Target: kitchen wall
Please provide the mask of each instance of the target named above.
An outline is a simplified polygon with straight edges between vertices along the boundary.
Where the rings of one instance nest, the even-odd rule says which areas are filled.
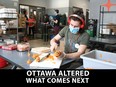
[[[18,12],[18,3],[19,5],[18,0],[0,0],[0,4],[3,5],[5,6],[3,7],[10,8],[15,8]]]
[[[25,4],[29,5],[38,6],[46,7],[47,8],[46,13],[48,13],[50,15],[54,15],[54,9],[59,9],[60,13],[60,14],[64,14],[65,13],[68,17],[68,12],[69,14],[72,9],[70,8],[73,6],[74,6],[83,8],[84,12],[85,15],[86,9],[88,9],[89,4],[89,0],[19,0],[20,5],[21,4]]]
[[[62,14],[66,13],[67,15],[68,12],[69,0],[19,0],[19,3],[22,4],[30,5],[37,6],[45,7],[46,9],[46,13],[48,13],[50,15],[54,15],[54,9],[59,9],[60,13]]]
[[[20,5],[21,4],[25,4],[28,5],[37,6],[46,7],[47,5],[46,0],[19,0]]]
[[[58,8],[69,7],[69,0],[46,0],[47,6],[47,8]]]
[[[47,6],[47,13],[50,15],[54,15],[55,12],[54,9],[58,9],[60,14],[64,14],[68,15],[69,9],[69,0],[46,0]]]
[[[89,9],[89,0],[47,0],[49,4],[47,5],[47,8],[49,8],[48,12],[49,14],[53,14],[53,11],[51,10],[55,8],[58,8],[60,11],[61,14],[66,13],[67,15],[68,16],[70,13],[72,13],[72,8],[74,5],[75,7],[80,7],[80,8],[83,8],[85,16],[86,15],[86,9]],[[56,3],[55,5],[54,3]],[[51,9],[51,8],[53,8]]]
[[[86,9],[89,9],[89,5],[90,1],[88,0],[70,0],[69,3],[70,10],[72,6],[79,7],[79,8],[83,8],[84,13],[86,16]]]
[[[100,5],[107,3],[108,0],[100,0],[102,1],[96,0],[90,0],[90,6],[89,4],[90,8],[89,6],[90,12],[90,18],[94,18],[98,19],[99,17]],[[113,8],[112,6],[110,10],[112,10],[116,11],[116,6],[113,6]],[[112,2],[110,3],[116,4],[116,0],[109,0]],[[107,10],[106,6],[104,9],[105,10]]]
[[[101,1],[97,0],[90,0],[90,6],[89,4],[90,14],[90,18],[93,19],[98,19],[98,25],[97,30],[97,34],[98,36],[99,28],[99,17],[100,9],[100,5],[107,3],[108,0],[99,0]],[[116,15],[115,17],[116,13],[105,13],[104,18],[104,23],[116,23]],[[109,9],[112,11],[116,11],[116,6],[113,6]],[[112,2],[110,3],[116,4],[116,0],[109,0]],[[107,11],[107,9],[105,6],[104,9],[105,10]]]

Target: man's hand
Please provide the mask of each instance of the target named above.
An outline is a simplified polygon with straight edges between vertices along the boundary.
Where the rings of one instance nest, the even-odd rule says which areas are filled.
[[[64,52],[63,51],[61,57],[64,58],[66,58],[66,53]]]
[[[58,48],[58,44],[57,43],[53,43],[50,48],[51,52],[53,52]]]

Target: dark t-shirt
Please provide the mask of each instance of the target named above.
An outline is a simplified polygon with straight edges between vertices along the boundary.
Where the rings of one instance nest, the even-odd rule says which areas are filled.
[[[49,22],[47,23],[51,22],[49,21],[49,17],[45,17],[43,22],[45,23]]]
[[[53,24],[55,25],[53,26],[59,26],[60,22],[60,15],[56,15],[54,19],[54,20],[58,20],[58,22]]]
[[[27,15],[25,15],[26,21],[28,21],[28,19]],[[26,22],[26,26],[28,26],[28,22]]]
[[[84,32],[81,34],[75,34],[71,33],[68,26],[64,27],[59,33],[59,34],[62,38],[63,36],[65,40],[65,45],[64,52],[69,53],[77,52],[78,50],[79,45],[88,45],[89,40],[90,36],[89,37],[88,33]]]

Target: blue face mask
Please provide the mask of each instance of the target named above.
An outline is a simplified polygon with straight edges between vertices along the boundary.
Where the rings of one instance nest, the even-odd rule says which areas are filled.
[[[69,26],[70,32],[74,34],[77,34],[80,28],[79,27],[73,28],[70,24]]]

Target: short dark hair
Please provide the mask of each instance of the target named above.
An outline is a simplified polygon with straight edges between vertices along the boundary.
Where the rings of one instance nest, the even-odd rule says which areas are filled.
[[[23,9],[23,14],[26,14],[27,10],[25,9]]]
[[[54,10],[56,11],[54,12],[59,13],[59,10],[57,9]]]

